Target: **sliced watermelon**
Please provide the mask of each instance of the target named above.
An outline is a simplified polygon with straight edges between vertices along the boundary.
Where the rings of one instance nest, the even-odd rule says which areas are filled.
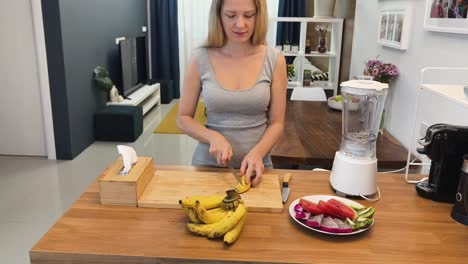
[[[327,208],[327,207],[324,201],[320,200],[318,204],[319,211],[320,209],[324,215],[329,216],[331,215]]]
[[[339,213],[337,213],[345,218],[338,217],[344,219],[348,218],[352,220],[356,219],[357,215],[357,213],[351,208],[347,205],[337,200],[332,198],[333,199],[328,200],[327,203],[328,204],[339,210]]]
[[[342,212],[335,206],[327,202],[323,202],[323,206],[326,208],[327,212],[328,215],[334,218],[345,219],[346,219],[346,216],[342,214]]]
[[[310,201],[304,199],[300,199],[299,203],[303,208],[306,211],[314,215],[318,215],[323,213],[322,212],[318,207],[318,205]]]

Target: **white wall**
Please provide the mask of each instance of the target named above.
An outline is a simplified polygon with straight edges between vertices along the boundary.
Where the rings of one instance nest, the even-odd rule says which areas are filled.
[[[0,49],[0,154],[13,155],[22,155],[47,156],[41,104],[39,81],[35,48],[35,42],[33,26],[31,5],[30,0],[1,0],[0,5],[0,34],[1,38]]]
[[[356,7],[354,39],[350,74],[350,78],[362,74],[365,61],[378,56],[385,61],[393,63],[398,66],[400,73],[399,77],[391,86],[387,100],[385,121],[387,130],[406,146],[409,146],[411,129],[416,109],[416,101],[420,72],[422,68],[431,66],[452,67],[468,67],[468,35],[435,32],[425,31],[423,25],[426,0],[403,0],[399,1],[357,0]],[[383,47],[377,43],[377,36],[379,20],[379,9],[389,6],[407,6],[413,8],[408,51],[404,51]],[[432,111],[444,111],[435,105]],[[440,76],[442,83],[445,76]]]

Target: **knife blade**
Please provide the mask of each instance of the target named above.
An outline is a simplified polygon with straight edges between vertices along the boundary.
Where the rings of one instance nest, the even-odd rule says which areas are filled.
[[[289,181],[290,183],[291,177],[292,177],[290,173],[288,173],[283,177],[282,190],[282,202],[285,203],[287,202],[290,192]]]
[[[234,169],[234,167],[230,165],[228,165],[228,168],[231,172],[237,181],[238,183],[242,184],[242,183],[239,171],[238,169]]]

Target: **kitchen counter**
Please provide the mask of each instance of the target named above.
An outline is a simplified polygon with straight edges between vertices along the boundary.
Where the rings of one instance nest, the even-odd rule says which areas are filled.
[[[322,234],[304,228],[291,219],[288,212],[289,203],[302,196],[318,194],[333,194],[328,182],[329,172],[322,172],[294,170],[268,170],[268,173],[277,174],[281,177],[289,171],[293,176],[291,183],[291,195],[282,213],[248,213],[244,227],[238,241],[231,246],[225,246],[222,241],[209,239],[193,235],[184,227],[188,220],[182,209],[160,209],[117,206],[102,206],[99,202],[99,190],[97,182],[93,182],[72,206],[40,240],[30,251],[31,263],[37,264],[54,263],[192,263],[394,263],[465,263],[468,258],[466,247],[468,236],[468,227],[454,222],[450,216],[452,205],[424,199],[417,195],[413,185],[406,184],[402,174],[380,174],[378,180],[383,199],[376,203],[358,200],[366,206],[374,206],[376,210],[374,226],[367,231],[356,235],[339,237]],[[156,170],[180,170],[203,171],[203,168],[172,166],[156,166]]]

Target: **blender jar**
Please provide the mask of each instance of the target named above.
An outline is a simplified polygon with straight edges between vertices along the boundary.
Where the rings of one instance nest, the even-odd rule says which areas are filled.
[[[342,123],[342,139],[340,152],[349,157],[356,159],[372,159],[376,157],[376,142],[378,134],[380,122],[387,93],[388,84],[384,84],[379,82],[368,80],[351,80],[341,84],[341,91],[343,98]]]

